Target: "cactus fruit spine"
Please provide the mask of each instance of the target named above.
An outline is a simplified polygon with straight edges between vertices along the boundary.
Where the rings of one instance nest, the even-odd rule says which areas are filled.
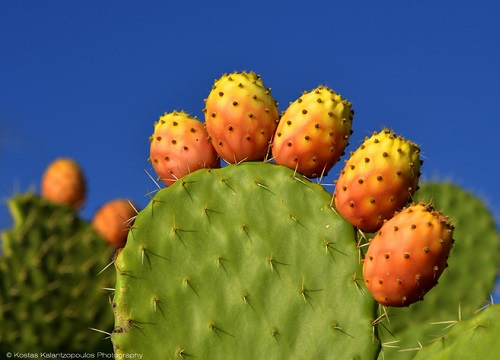
[[[149,358],[181,358],[190,356],[206,359],[239,358],[318,358],[367,359],[376,357],[380,346],[373,323],[375,316],[375,303],[364,287],[355,239],[355,229],[330,208],[331,195],[318,185],[294,176],[294,171],[284,167],[262,162],[247,162],[213,170],[202,169],[187,176],[170,187],[160,190],[136,219],[125,246],[115,260],[117,282],[114,300],[115,326],[112,337],[116,354],[142,353]]]
[[[444,269],[448,266],[447,262],[453,243],[453,228],[448,219],[429,205],[420,204],[409,206],[386,222],[371,241],[363,264],[363,276],[368,289],[379,303],[386,306],[407,306],[422,299],[427,292],[436,285]]]
[[[311,178],[326,176],[328,172],[344,153],[350,137],[354,113],[351,109],[352,104],[327,87],[320,86],[317,88],[304,94],[290,105],[282,115],[272,145],[273,158],[276,164],[283,165],[295,170],[305,176]]]
[[[214,147],[222,159],[229,163],[238,163],[242,161],[263,160],[266,156],[279,119],[277,103],[272,96],[270,88],[266,88],[263,83],[261,77],[252,72],[245,72],[239,73],[235,72],[231,74],[224,74],[220,79],[216,80],[205,102],[204,110],[206,127]]]
[[[82,171],[77,162],[70,158],[58,158],[51,163],[45,171],[42,177],[41,184],[41,196],[50,201],[59,204],[67,204],[77,210],[83,205],[86,197],[86,182]]]
[[[376,232],[383,224],[384,220],[390,219],[396,211],[404,207],[409,201],[417,189],[420,175],[420,169],[422,162],[419,156],[420,150],[418,146],[387,129],[383,129],[382,131],[366,138],[361,146],[349,158],[336,183],[334,194],[335,205],[340,214],[352,224],[365,232]]]
[[[208,135],[204,127],[203,123],[183,111],[175,111],[171,113],[164,113],[154,125],[154,132],[150,139],[150,156],[149,160],[158,176],[158,179],[166,185],[170,185],[178,179],[189,173],[201,168],[218,168],[220,165],[219,159],[212,145],[208,139]]]

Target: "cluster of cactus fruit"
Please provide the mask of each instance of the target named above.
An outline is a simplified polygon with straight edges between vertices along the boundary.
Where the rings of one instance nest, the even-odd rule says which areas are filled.
[[[39,195],[34,192],[16,195],[7,202],[14,221],[12,228],[2,231],[2,255],[0,259],[0,351],[2,358],[6,353],[72,352],[113,351],[108,341],[103,341],[101,331],[112,331],[113,317],[104,294],[112,289],[115,281],[114,271],[101,272],[109,263],[117,247],[124,246],[129,225],[121,219],[129,220],[132,216],[133,207],[125,200],[117,199],[104,204],[96,213],[90,224],[76,214],[86,200],[86,183],[83,172],[77,162],[69,158],[59,158],[50,164],[42,176]]]
[[[313,178],[324,176],[339,160],[348,145],[354,114],[351,103],[329,88],[322,86],[304,94],[295,101],[279,116],[277,103],[257,74],[244,72],[225,75],[216,81],[206,100],[205,112],[205,124],[182,111],[163,115],[155,125],[154,133],[151,137],[150,158],[159,179],[168,185],[195,170],[202,168],[216,169],[220,167],[219,157],[229,164],[239,164],[243,162],[268,160],[287,167],[304,177]],[[349,158],[337,181],[333,197],[336,211],[351,224],[364,232],[380,231],[373,241],[364,270],[366,285],[381,305],[405,306],[423,298],[426,292],[435,285],[444,268],[451,249],[453,228],[448,219],[429,204],[411,206],[386,224],[395,214],[409,203],[417,189],[422,163],[419,146],[385,128],[369,137]],[[405,262],[398,261],[390,252],[400,253]],[[390,236],[388,228],[402,229]],[[391,281],[385,280],[383,274],[390,274]],[[377,260],[380,254],[385,260]],[[384,233],[380,228],[385,224]]]
[[[333,195],[309,179],[324,177],[345,153],[352,130],[354,114],[351,103],[327,87],[321,86],[303,94],[279,115],[277,103],[259,76],[252,72],[235,72],[216,79],[205,101],[203,122],[183,111],[166,112],[155,124],[150,141],[150,161],[158,177],[168,188],[160,188],[146,208],[138,214],[125,246],[114,259],[117,277],[113,306],[116,326],[111,336],[116,354],[143,353],[150,357],[185,358],[332,358],[347,359],[376,358],[381,352],[382,342],[392,343],[385,338],[383,320],[391,316],[391,309],[413,310],[436,284],[447,265],[454,241],[454,223],[429,199],[417,201],[422,163],[419,146],[388,129],[373,133],[351,154],[339,176]],[[484,283],[490,289],[495,278],[489,275]],[[490,263],[495,270],[499,256],[493,255]],[[497,251],[497,244],[493,240],[489,246]]]
[[[89,224],[76,215],[86,198],[85,178],[77,163],[65,158],[54,161],[42,176],[41,194],[16,195],[8,204],[14,218],[13,228],[2,233],[3,254],[0,258],[0,351],[91,351],[99,348],[115,352],[115,358],[141,353],[143,358],[270,359],[377,359],[444,358],[450,356],[500,351],[496,338],[500,335],[499,308],[495,305],[482,310],[495,281],[499,259],[498,235],[493,219],[482,202],[472,195],[450,184],[419,184],[422,164],[419,146],[386,128],[372,134],[348,157],[331,194],[320,183],[345,154],[352,131],[354,113],[351,103],[325,85],[304,93],[279,115],[277,103],[259,76],[252,72],[235,72],[216,79],[204,103],[204,123],[183,110],[163,114],[155,124],[150,141],[150,161],[159,181],[164,184],[142,211],[123,198],[110,201],[97,210]],[[113,299],[108,299],[102,289],[113,290]],[[110,333],[112,345],[99,332]],[[116,273],[108,271],[111,260]],[[462,338],[473,347],[464,348]],[[470,258],[478,261],[472,268]]]

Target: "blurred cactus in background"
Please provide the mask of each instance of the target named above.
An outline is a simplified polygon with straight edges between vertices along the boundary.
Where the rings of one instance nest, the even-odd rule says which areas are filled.
[[[33,192],[14,195],[7,203],[13,219],[13,228],[3,230],[1,235],[2,255],[0,259],[0,352],[90,352],[100,350],[112,352],[111,345],[102,332],[110,332],[113,325],[113,316],[109,308],[109,299],[116,277],[111,269],[103,271],[110,264],[115,249],[84,220],[76,212],[85,201],[86,187],[84,175],[76,161],[61,157],[50,164],[42,177],[41,196]],[[123,231],[123,221],[117,225],[116,221],[100,227],[110,232]]]

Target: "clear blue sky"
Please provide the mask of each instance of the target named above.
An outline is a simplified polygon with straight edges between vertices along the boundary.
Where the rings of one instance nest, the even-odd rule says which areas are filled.
[[[450,179],[484,198],[495,213],[500,213],[498,146],[499,139],[500,51],[500,1],[425,1],[413,2],[391,1],[376,2],[370,1],[192,1],[4,1],[0,13],[0,195],[2,199],[34,186],[38,190],[41,174],[48,163],[59,156],[71,156],[81,163],[88,180],[90,194],[81,215],[88,219],[103,202],[118,197],[128,197],[142,207],[149,201],[145,194],[156,187],[148,176],[149,137],[153,130],[153,124],[163,112],[183,109],[202,118],[203,100],[208,94],[214,79],[234,70],[253,70],[260,74],[283,110],[304,91],[321,84],[329,86],[352,102],[355,113],[350,150],[354,150],[365,136],[385,126],[420,144],[426,160],[422,170],[424,180]],[[5,227],[11,220],[2,202],[0,213],[0,226]],[[331,172],[326,182],[331,183],[340,170],[340,163]]]

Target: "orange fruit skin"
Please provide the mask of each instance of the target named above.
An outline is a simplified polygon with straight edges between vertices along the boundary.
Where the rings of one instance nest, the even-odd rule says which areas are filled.
[[[213,146],[221,158],[228,163],[239,163],[243,161],[257,161],[264,160],[269,150],[270,143],[277,126],[279,115],[277,103],[272,96],[270,89],[265,87],[260,76],[253,72],[246,72],[227,74],[216,80],[206,100],[205,112],[205,125]]]
[[[431,206],[420,203],[410,205],[385,223],[371,241],[363,263],[363,275],[366,287],[377,301],[384,306],[404,307],[423,299],[424,295],[436,285],[439,278],[447,266],[447,261],[453,245],[453,226],[443,214],[435,210]]]
[[[340,215],[363,232],[375,232],[381,228],[385,221],[390,219],[410,201],[418,186],[422,162],[420,158],[420,149],[416,144],[397,135],[392,130],[384,129],[365,140],[357,150],[351,154],[337,180],[334,195],[335,206]]]
[[[220,168],[220,160],[212,144],[208,139],[208,134],[204,127],[203,123],[197,119],[182,111],[175,111],[171,113],[166,113],[154,124],[154,132],[150,139],[150,158],[148,159],[152,164],[155,171],[158,176],[158,180],[163,182],[166,186],[170,186],[177,180],[192,172],[202,168]]]
[[[70,158],[58,158],[49,165],[42,176],[41,185],[41,196],[46,199],[54,203],[70,205],[75,210],[79,210],[84,204],[86,197],[86,183],[83,172],[77,162]]]
[[[338,161],[343,154],[350,136],[354,113],[351,109],[350,103],[332,90],[322,85],[317,88],[303,94],[287,108],[280,119],[272,145],[272,152],[275,163],[279,165],[283,165],[295,170],[306,177],[315,178],[327,175],[330,170]]]
[[[129,228],[133,225],[133,220],[137,213],[133,206],[125,199],[115,199],[104,204],[97,210],[92,219],[91,225],[97,233],[101,236],[111,245],[117,248],[125,246],[127,239]]]

